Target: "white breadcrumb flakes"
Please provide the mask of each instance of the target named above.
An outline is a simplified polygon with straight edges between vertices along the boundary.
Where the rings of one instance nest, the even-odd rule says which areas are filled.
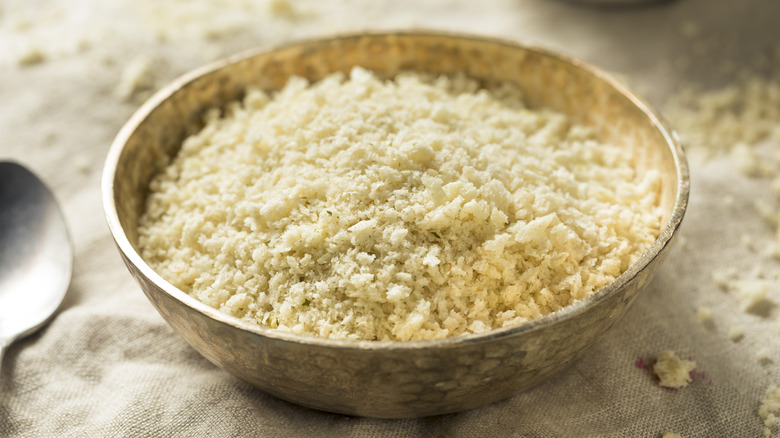
[[[32,46],[28,47],[18,55],[17,60],[18,65],[25,67],[34,65],[42,63],[46,60],[46,55],[37,47]]]
[[[209,43],[230,44],[232,40],[254,35],[261,31],[268,37],[275,39],[293,31],[290,23],[300,20],[318,17],[318,8],[322,2],[305,2],[290,0],[211,0],[207,1],[169,0],[163,2],[152,0],[142,0],[136,2],[144,16],[144,24],[150,27],[150,32],[160,41],[192,41],[192,39],[201,39]]]
[[[757,199],[753,201],[753,205],[757,213],[770,225],[774,227],[778,226],[778,212],[776,208],[770,203],[761,199]]]
[[[678,389],[686,386],[693,381],[691,373],[696,367],[696,363],[692,361],[680,359],[673,350],[663,350],[658,353],[658,357],[656,362],[653,366],[653,372],[659,379],[659,385],[664,387]]]
[[[269,8],[271,13],[276,16],[287,19],[292,20],[299,18],[303,15],[302,13],[294,3],[293,1],[289,0],[272,0],[269,4]]]
[[[765,347],[761,347],[763,348],[758,349],[756,353],[756,359],[761,363],[767,363],[772,362],[772,357],[769,348]]]
[[[748,278],[750,279],[747,281],[763,280],[766,276],[766,275],[763,269],[760,265],[756,265],[750,270]]]
[[[737,287],[742,303],[742,309],[747,312],[752,313],[763,313],[764,309],[774,304],[768,296],[770,285],[768,281],[758,278],[744,280],[737,282]]]
[[[772,172],[772,168],[768,166],[766,161],[756,152],[754,148],[747,144],[740,142],[732,146],[731,153],[732,161],[737,169],[744,175],[750,177],[755,177],[766,176]]]
[[[728,290],[731,286],[734,280],[733,276],[729,272],[725,272],[721,270],[716,270],[711,272],[711,277],[714,283],[720,288],[724,290]]]
[[[710,322],[712,319],[712,311],[710,308],[702,306],[697,309],[697,316],[699,321],[703,323]]]
[[[344,339],[407,340],[455,336],[518,324],[561,309],[603,287],[627,269],[655,242],[661,226],[659,173],[635,170],[630,147],[600,143],[588,128],[574,125],[563,114],[525,108],[518,88],[506,84],[488,92],[464,76],[437,77],[405,72],[392,80],[381,80],[365,69],[354,68],[349,76],[335,74],[313,84],[295,77],[278,93],[248,90],[244,100],[208,113],[203,131],[186,139],[171,165],[152,181],[145,213],[139,224],[139,241],[144,259],[172,284],[216,309],[264,326],[309,335]]]
[[[33,22],[27,17],[23,17],[17,16],[10,22],[10,26],[14,31],[19,33],[28,31],[29,29],[33,27]]]
[[[765,395],[758,410],[759,417],[763,420],[764,426],[764,436],[768,437],[772,435],[772,429],[780,425],[780,387],[772,384],[766,391]]]
[[[738,325],[732,325],[731,327],[730,325],[728,332],[728,336],[731,340],[736,342],[737,341],[741,339],[744,335],[744,329],[742,326]]]
[[[762,254],[765,258],[775,259],[780,259],[780,242],[773,240],[766,241],[763,249]]]
[[[74,164],[77,171],[82,174],[88,174],[91,169],[91,159],[86,155],[82,154],[78,155],[74,158]]]
[[[123,70],[118,84],[115,89],[115,95],[122,100],[130,100],[134,95],[140,91],[148,89],[153,86],[153,77],[152,60],[146,56],[138,56],[130,61]]]
[[[762,162],[755,159],[756,155],[750,147],[766,139],[780,140],[780,131],[777,127],[777,122],[780,118],[780,82],[759,77],[753,77],[719,89],[704,91],[688,88],[681,90],[666,106],[666,114],[679,130],[685,144],[694,152],[701,153],[706,157],[729,152],[733,150],[742,171],[748,174],[762,174],[764,170]]]

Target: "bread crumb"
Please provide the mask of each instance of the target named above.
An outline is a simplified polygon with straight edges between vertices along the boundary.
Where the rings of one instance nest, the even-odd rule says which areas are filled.
[[[92,43],[91,39],[85,36],[81,36],[76,42],[76,48],[78,52],[84,52],[91,48],[92,47]]]
[[[752,235],[745,233],[740,236],[740,242],[747,250],[752,251],[750,252],[755,251],[755,247]]]
[[[771,240],[766,242],[764,247],[763,254],[766,257],[771,258],[780,259],[780,243]]]
[[[200,29],[202,37],[207,40],[217,40],[222,39],[239,34],[245,30],[246,28],[245,24],[241,23],[220,23],[216,24],[204,24]]]
[[[766,391],[765,395],[758,410],[759,417],[763,420],[764,428],[764,436],[767,437],[771,436],[772,431],[775,427],[780,426],[780,387],[773,385],[771,385]]]
[[[765,163],[752,147],[744,143],[740,142],[733,146],[731,150],[731,158],[737,169],[739,171],[744,175],[750,177],[757,177],[764,176],[772,170],[766,168]]]
[[[780,120],[780,82],[758,77],[751,77],[738,83],[718,89],[701,92],[693,88],[685,88],[678,93],[667,103],[665,112],[678,128],[685,144],[705,158],[729,152],[734,148],[741,170],[749,174],[760,174],[764,172],[762,164],[750,147],[768,138],[780,139],[780,130],[776,129],[777,120]]]
[[[25,67],[43,63],[46,59],[45,55],[39,48],[31,46],[21,53],[17,59],[18,65]]]
[[[692,380],[691,374],[695,369],[697,363],[687,360],[682,360],[671,350],[663,350],[658,353],[658,358],[656,362],[653,366],[653,372],[659,379],[659,385],[663,387],[678,389],[687,386]]]
[[[687,38],[692,38],[697,37],[700,33],[700,26],[697,22],[690,20],[684,20],[680,25],[680,34]]]
[[[77,156],[74,163],[77,171],[82,174],[88,174],[91,169],[91,161],[88,155],[81,155]]]
[[[25,17],[16,17],[11,23],[10,25],[13,30],[17,32],[25,32],[32,28],[32,21]]]
[[[731,325],[728,332],[728,337],[733,341],[737,341],[741,339],[744,335],[744,330],[742,326],[738,325]]]
[[[756,359],[761,363],[767,363],[772,362],[772,359],[769,348],[765,347],[761,347],[756,353]]]
[[[115,89],[115,95],[122,100],[128,101],[139,91],[151,88],[153,84],[152,63],[151,59],[145,56],[138,56],[129,62],[124,69],[121,75],[120,80]]]
[[[272,0],[269,5],[271,13],[276,16],[291,20],[299,18],[301,14],[295,6],[290,0]]]
[[[778,214],[777,210],[773,205],[766,201],[761,199],[756,199],[753,203],[754,208],[761,218],[762,217],[771,227],[778,227]]]
[[[47,146],[51,146],[51,145],[55,144],[58,138],[58,134],[57,131],[53,130],[48,130],[50,131],[47,131],[44,137],[44,141]]]
[[[732,276],[728,272],[724,272],[720,270],[716,270],[711,273],[711,277],[714,283],[720,288],[727,291],[730,287],[732,282]]]
[[[746,280],[739,281],[736,285],[738,291],[742,302],[742,309],[746,312],[761,316],[768,316],[774,304],[772,300],[768,297],[770,286],[769,282],[760,278],[760,275],[754,275],[754,278]]]
[[[710,308],[701,306],[697,309],[697,313],[698,319],[701,323],[706,323],[711,321],[712,319],[712,312]]]

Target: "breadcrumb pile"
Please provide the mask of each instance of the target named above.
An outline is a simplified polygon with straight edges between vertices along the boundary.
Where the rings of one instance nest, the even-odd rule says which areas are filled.
[[[313,84],[295,77],[277,94],[250,89],[243,100],[209,113],[203,131],[186,139],[174,161],[154,179],[139,228],[141,255],[164,279],[201,301],[228,314],[264,326],[304,335],[359,340],[411,340],[449,337],[514,325],[554,312],[594,292],[620,275],[653,244],[661,228],[658,172],[636,173],[629,149],[600,143],[588,128],[572,124],[563,113],[525,108],[519,89],[507,84],[488,91],[464,76],[437,77],[407,72],[383,81],[367,70],[355,67],[348,76],[337,73]]]

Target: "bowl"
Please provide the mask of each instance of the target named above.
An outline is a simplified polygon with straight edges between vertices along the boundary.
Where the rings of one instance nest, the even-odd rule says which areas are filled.
[[[327,411],[353,415],[388,418],[418,417],[460,411],[503,399],[538,384],[571,365],[622,316],[648,284],[663,259],[684,216],[689,190],[688,167],[678,138],[651,108],[601,71],[576,59],[513,42],[465,35],[417,32],[346,35],[289,44],[268,50],[256,50],[230,57],[193,71],[160,90],[135,113],[117,135],[107,157],[102,182],[103,198],[108,225],[124,262],[153,305],[176,332],[212,363],[263,391],[296,404]],[[529,107],[549,107],[593,128],[603,140],[617,142],[635,151],[639,173],[653,168],[662,174],[661,200],[663,227],[657,240],[625,273],[588,297],[558,311],[517,326],[444,339],[417,341],[353,341],[299,336],[255,325],[219,312],[172,286],[151,269],[139,254],[137,227],[151,178],[174,157],[184,138],[200,130],[205,111],[240,99],[249,85],[269,90],[280,89],[293,74],[314,81],[336,71],[347,72],[357,64],[387,78],[404,69],[444,74],[461,71],[487,85],[510,80],[522,87]]]

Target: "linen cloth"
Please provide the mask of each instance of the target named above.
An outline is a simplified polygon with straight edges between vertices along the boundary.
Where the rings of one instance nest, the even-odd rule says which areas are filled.
[[[204,359],[170,329],[149,303],[120,260],[104,221],[100,190],[101,166],[114,135],[148,94],[191,68],[244,49],[347,31],[389,29],[436,29],[507,38],[561,51],[611,71],[659,109],[685,84],[714,88],[736,81],[743,70],[777,78],[780,71],[780,1],[676,0],[631,7],[586,5],[576,1],[527,0],[443,1],[193,1],[6,0],[0,4],[0,155],[27,165],[49,184],[65,211],[77,253],[71,287],[55,319],[41,331],[10,346],[0,376],[0,437],[167,436],[351,437],[506,437],[659,437],[666,431],[689,437],[762,437],[764,427],[756,412],[767,386],[780,383],[780,337],[777,306],[760,315],[742,311],[739,296],[716,286],[712,272],[755,273],[772,282],[767,298],[779,304],[778,261],[765,257],[749,243],[773,240],[773,230],[753,209],[753,199],[774,199],[769,178],[746,178],[728,155],[690,160],[692,183],[690,205],[678,241],[655,279],[624,318],[575,365],[538,386],[506,400],[462,413],[417,419],[385,420],[352,417],[310,410],[271,397],[230,376]],[[660,388],[648,371],[635,366],[638,358],[649,361],[665,348],[698,363],[693,384],[677,391]],[[697,317],[698,307],[711,308],[713,321],[703,324]],[[745,335],[732,341],[730,327],[743,327]],[[764,145],[770,152],[780,144]]]

